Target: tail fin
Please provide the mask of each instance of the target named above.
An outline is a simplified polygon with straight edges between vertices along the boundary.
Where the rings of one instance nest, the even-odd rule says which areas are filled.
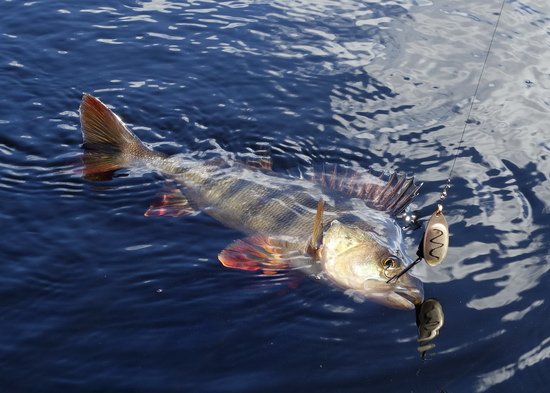
[[[80,116],[84,145],[86,152],[84,156],[84,173],[86,177],[101,173],[110,172],[128,165],[134,159],[157,154],[143,145],[139,138],[131,132],[117,115],[98,99],[88,94],[84,94],[80,107]]]

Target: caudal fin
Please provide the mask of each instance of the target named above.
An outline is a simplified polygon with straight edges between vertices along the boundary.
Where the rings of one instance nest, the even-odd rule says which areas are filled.
[[[79,108],[80,112],[81,128],[86,152],[84,156],[84,175],[88,176],[112,171],[127,166],[133,159],[156,154],[142,144],[138,137],[131,132],[117,115],[98,99],[88,94],[84,94]]]

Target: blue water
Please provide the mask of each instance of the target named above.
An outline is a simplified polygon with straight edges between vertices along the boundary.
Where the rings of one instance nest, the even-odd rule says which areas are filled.
[[[445,324],[424,361],[417,352],[415,312],[396,311],[368,302],[360,303],[335,288],[289,275],[267,276],[222,268],[216,254],[242,234],[221,226],[206,215],[184,218],[143,217],[144,212],[164,184],[157,174],[122,170],[112,181],[94,182],[80,178],[81,139],[77,109],[83,92],[92,93],[113,107],[143,140],[168,153],[222,149],[239,155],[270,144],[276,171],[324,162],[411,173],[425,183],[413,207],[429,215],[448,174],[500,5],[498,1],[247,1],[0,1],[0,192],[2,232],[0,243],[0,391],[6,392],[493,392],[544,391],[550,382],[549,365],[550,352],[548,286],[550,230],[550,140],[549,121],[550,7],[545,0],[507,1],[454,174],[445,210],[452,234],[448,259],[439,267],[418,266],[416,273],[425,283],[426,296],[438,298],[445,312]],[[412,256],[422,232],[404,232]]]

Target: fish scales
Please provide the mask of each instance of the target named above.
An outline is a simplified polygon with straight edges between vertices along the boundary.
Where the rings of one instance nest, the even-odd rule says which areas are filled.
[[[306,239],[310,236],[312,221],[318,199],[311,194],[322,195],[320,188],[310,184],[292,184],[289,178],[284,180],[238,163],[231,166],[223,166],[216,168],[210,165],[203,165],[196,163],[191,169],[172,169],[166,175],[170,176],[174,172],[178,173],[176,179],[185,187],[185,192],[198,206],[202,210],[228,226],[236,228],[248,233],[257,233],[286,236],[297,236]]]
[[[247,233],[256,233],[280,236],[300,237],[305,242],[311,234],[312,223],[317,203],[320,198],[337,201],[338,209],[327,203],[324,214],[331,219],[338,218],[341,222],[361,227],[367,230],[373,230],[373,227],[356,215],[350,213],[350,197],[345,198],[336,192],[328,192],[318,185],[308,180],[277,176],[255,168],[251,168],[239,162],[230,162],[218,159],[211,163],[202,164],[196,161],[171,159],[169,164],[156,160],[157,170],[164,172],[166,176],[173,176],[186,188],[186,192],[199,208],[227,226],[241,230]]]

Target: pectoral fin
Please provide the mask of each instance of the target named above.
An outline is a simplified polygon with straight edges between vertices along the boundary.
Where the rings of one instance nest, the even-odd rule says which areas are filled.
[[[199,213],[199,211],[192,207],[188,200],[179,189],[175,188],[161,193],[151,204],[148,210],[143,214],[146,216],[164,216],[175,217],[195,215]]]
[[[323,224],[324,204],[324,200],[321,198],[318,203],[317,208],[316,214],[313,225],[312,234],[308,248],[308,253],[313,256],[316,256],[323,239]]]
[[[237,240],[231,244],[219,253],[218,258],[225,267],[251,271],[261,270],[265,274],[276,274],[282,270],[287,269],[290,265],[290,258],[296,253],[289,243],[284,241],[268,237],[260,236],[253,236]]]

